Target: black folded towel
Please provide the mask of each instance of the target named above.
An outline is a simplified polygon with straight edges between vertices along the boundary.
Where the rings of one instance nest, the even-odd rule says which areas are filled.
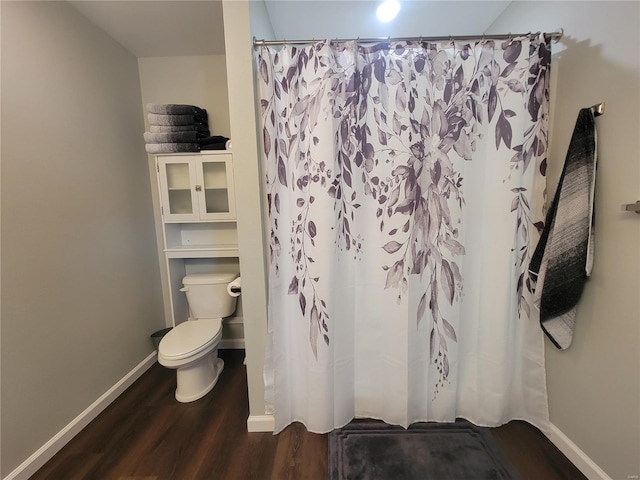
[[[156,114],[171,115],[198,114],[206,114],[206,110],[194,105],[176,104],[157,104],[149,103],[145,105],[148,113]]]
[[[209,136],[205,138],[199,139],[198,142],[201,146],[216,144],[220,144],[224,145],[229,139],[229,138],[222,136],[217,135],[215,136]]]
[[[199,139],[198,142],[201,150],[226,150],[229,142],[229,138],[222,136],[217,135],[215,136],[211,136],[204,138]]]
[[[200,150],[226,150],[226,142],[224,143],[218,143],[203,145],[200,146]]]
[[[180,132],[160,133],[144,132],[144,138],[145,142],[150,144],[157,143],[192,143],[198,140],[197,132],[194,130],[190,131]]]

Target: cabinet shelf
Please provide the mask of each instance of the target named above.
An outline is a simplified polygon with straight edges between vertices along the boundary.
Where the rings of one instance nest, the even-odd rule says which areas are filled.
[[[185,252],[206,250],[208,252],[219,252],[222,254],[226,252],[233,251],[237,253],[237,231],[235,222],[212,222],[176,223],[165,223],[164,227],[165,239],[165,252]]]
[[[184,225],[201,223],[200,221],[178,220],[164,220],[164,225],[179,224]],[[224,223],[228,223],[229,221],[225,219],[214,219],[210,220],[207,220],[207,223],[218,224]]]
[[[190,245],[186,246],[182,246],[169,248],[164,249],[167,258],[205,258],[228,257],[238,257],[239,253],[237,245]]]

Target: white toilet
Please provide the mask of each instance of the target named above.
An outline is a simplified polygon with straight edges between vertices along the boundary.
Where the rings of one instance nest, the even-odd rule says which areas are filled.
[[[179,324],[163,337],[158,348],[158,360],[161,365],[170,368],[177,369],[177,385],[175,397],[179,402],[192,402],[206,395],[215,386],[225,363],[218,356],[218,347],[222,334],[222,319],[232,315],[235,311],[237,298],[230,295],[227,286],[239,275],[224,273],[208,273],[206,274],[192,274],[184,277],[182,291],[186,293],[190,316],[188,320]]]

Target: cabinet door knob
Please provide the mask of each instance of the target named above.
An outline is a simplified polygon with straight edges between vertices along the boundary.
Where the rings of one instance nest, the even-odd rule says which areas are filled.
[[[199,192],[200,191],[202,191],[202,186],[200,185],[195,185],[195,190]]]

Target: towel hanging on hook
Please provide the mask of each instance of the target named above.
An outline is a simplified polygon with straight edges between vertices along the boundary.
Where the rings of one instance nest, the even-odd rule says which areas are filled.
[[[534,301],[540,312],[540,323],[545,333],[558,349],[565,350],[571,345],[576,317],[576,307],[587,279],[591,274],[593,263],[593,217],[595,174],[597,158],[596,149],[595,108],[602,105],[580,109],[557,189],[547,214],[544,227],[529,266],[531,278],[536,283]]]

